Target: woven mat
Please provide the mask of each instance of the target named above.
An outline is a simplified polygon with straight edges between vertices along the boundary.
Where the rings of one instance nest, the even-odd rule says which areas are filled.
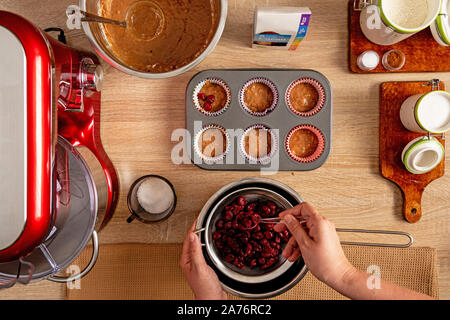
[[[160,244],[156,245],[134,244],[121,244],[119,245],[101,245],[100,250],[100,256],[95,267],[80,283],[79,289],[66,289],[66,298],[76,300],[81,299],[94,300],[101,299],[138,300],[142,299],[161,300],[188,300],[193,299],[193,295],[184,278],[179,266],[179,260],[181,252],[181,244]],[[436,262],[436,250],[429,248],[415,248],[401,249],[346,246],[344,250],[349,260],[359,269],[365,270],[372,265],[380,266],[382,278],[391,282],[434,297],[439,298]],[[298,285],[286,293],[274,299],[299,300],[326,299],[347,299],[324,284],[308,273]],[[81,267],[86,265],[90,256],[90,248],[87,248],[74,264]],[[229,296],[232,300],[237,298]]]

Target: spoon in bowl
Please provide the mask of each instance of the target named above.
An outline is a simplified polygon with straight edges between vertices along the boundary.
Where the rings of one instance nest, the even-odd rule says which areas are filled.
[[[137,39],[148,41],[155,39],[161,34],[165,26],[165,18],[163,10],[156,2],[148,0],[141,1],[138,1],[132,4],[128,9],[126,14],[125,21],[120,21],[103,17],[87,12],[80,10],[81,17],[81,21],[86,22],[103,23],[116,25],[124,28],[130,31]]]
[[[257,227],[258,225],[263,224],[267,224],[278,223],[282,221],[282,218],[280,217],[268,218],[263,218],[259,215],[257,215],[257,217],[253,222],[253,218],[252,220],[253,224],[249,227],[245,229],[247,230],[251,230]],[[297,220],[302,224],[306,224],[306,220],[302,219],[304,218],[296,217]]]

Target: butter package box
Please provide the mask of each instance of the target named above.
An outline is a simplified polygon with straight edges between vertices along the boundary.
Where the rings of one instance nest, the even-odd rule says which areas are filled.
[[[311,17],[311,9],[304,7],[256,7],[254,16],[253,37],[252,48],[266,48],[290,50],[296,50],[306,35],[309,25]]]

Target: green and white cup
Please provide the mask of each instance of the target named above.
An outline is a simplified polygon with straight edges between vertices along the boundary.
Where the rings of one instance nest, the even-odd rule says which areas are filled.
[[[450,93],[443,91],[432,91],[425,94],[419,94],[411,96],[404,101],[400,110],[400,119],[405,128],[412,132],[423,133],[442,134],[450,130]]]
[[[369,41],[381,45],[392,45],[404,40],[412,35],[425,29],[433,24],[441,10],[442,0],[372,0],[370,5],[362,9],[360,17],[360,23],[362,31]]]
[[[444,158],[445,150],[443,145],[434,137],[422,136],[411,141],[404,149],[401,156],[402,161],[406,169],[413,174],[423,174],[429,172],[438,166]]]
[[[450,23],[449,18],[450,0],[443,0],[441,11],[438,16],[436,20],[430,27],[434,38],[440,45],[445,46],[450,46]]]

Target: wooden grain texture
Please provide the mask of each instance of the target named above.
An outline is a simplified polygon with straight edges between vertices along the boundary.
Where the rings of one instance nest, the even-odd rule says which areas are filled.
[[[400,119],[400,110],[403,103],[408,97],[417,94],[424,94],[431,91],[428,80],[425,82],[389,82],[383,83],[380,87],[380,129],[379,133],[380,147],[380,168],[383,176],[397,184],[402,191],[404,199],[403,214],[406,220],[411,223],[418,222],[422,216],[422,207],[421,202],[423,193],[426,187],[433,181],[443,176],[445,172],[445,159],[435,168],[431,171],[425,174],[415,175],[406,170],[403,164],[401,157],[403,150],[408,143],[413,140],[424,135],[408,131],[403,125]],[[440,90],[445,90],[445,85],[440,82]],[[438,140],[445,146],[445,141],[438,137]]]
[[[438,248],[440,298],[450,300],[450,174],[446,175],[430,184],[422,199],[424,215],[419,223],[409,224],[403,220],[401,191],[392,183],[383,178],[379,171],[379,86],[384,81],[420,81],[437,78],[450,84],[450,73],[418,74],[411,73],[395,74],[353,74],[348,70],[348,0],[309,1],[305,0],[229,0],[229,14],[223,36],[216,48],[208,58],[193,70],[175,78],[160,80],[145,80],[126,75],[103,63],[106,70],[104,88],[102,95],[101,135],[105,148],[118,171],[121,187],[117,211],[108,225],[99,235],[101,243],[181,243],[188,229],[209,197],[222,186],[237,179],[259,176],[259,172],[212,172],[202,170],[193,165],[174,165],[171,161],[171,150],[177,144],[170,140],[173,129],[185,127],[185,90],[190,77],[202,70],[216,68],[307,68],[322,72],[331,82],[333,91],[333,142],[331,155],[325,165],[315,171],[298,173],[281,172],[269,177],[280,181],[294,188],[303,198],[316,206],[320,212],[340,227],[399,230],[414,234],[415,245]],[[296,52],[251,49],[251,32],[255,5],[309,6],[312,11],[312,20],[307,36]],[[160,223],[149,225],[137,222],[125,223],[129,214],[126,204],[126,196],[132,181],[146,174],[159,174],[166,177],[174,184],[180,202],[171,218]],[[65,9],[76,0],[0,0],[0,8],[18,13],[42,28],[57,26],[65,28],[70,46],[92,51],[90,44],[81,29],[68,31],[65,25]],[[24,298],[31,299],[63,297],[62,285],[44,282],[27,287],[20,286],[0,292],[0,299]],[[449,153],[447,149],[446,165],[450,164]],[[361,238],[344,240],[367,240]]]
[[[450,71],[450,48],[438,44],[434,39],[429,27],[399,43],[389,46],[381,46],[373,43],[368,40],[361,31],[360,22],[360,11],[354,11],[353,6],[354,0],[349,0],[349,35],[350,39],[349,56],[350,70],[356,73],[371,73],[408,72],[425,72]],[[373,70],[369,71],[360,70],[357,64],[358,55],[368,50],[372,50],[378,53],[381,61],[383,54],[392,49],[399,49],[406,55],[406,61],[404,67],[397,71],[390,71],[385,69],[380,62],[379,66]]]

